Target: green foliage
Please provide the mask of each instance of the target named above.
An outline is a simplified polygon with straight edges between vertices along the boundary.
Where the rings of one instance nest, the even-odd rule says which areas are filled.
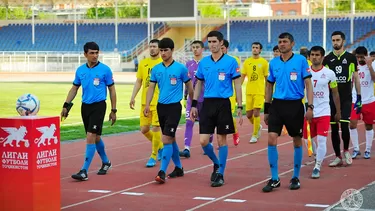
[[[351,11],[351,0],[340,0],[342,1],[337,1],[331,2],[333,1],[327,1],[327,13],[334,12],[345,12],[350,13]],[[354,0],[355,2],[355,10],[358,11],[371,11],[375,10],[375,0]],[[322,13],[324,8],[323,9],[323,4],[321,1],[318,6],[318,7],[312,12],[316,14],[318,13]]]
[[[140,18],[141,16],[141,7],[137,6],[122,5],[118,5],[118,17],[121,18],[133,18],[135,17]],[[99,19],[106,18],[115,18],[115,9],[114,7],[110,7],[106,8],[99,7],[97,10],[98,10],[98,17]],[[95,7],[94,7],[87,10],[86,17],[89,19],[96,19],[96,9]],[[147,7],[143,7],[143,17],[147,17]]]

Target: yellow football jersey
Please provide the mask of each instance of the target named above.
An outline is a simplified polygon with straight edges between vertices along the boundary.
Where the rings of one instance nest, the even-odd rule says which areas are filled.
[[[246,88],[246,95],[255,94],[265,95],[265,79],[268,75],[269,70],[269,66],[268,61],[261,57],[257,59],[251,57],[247,59],[244,62],[241,73],[247,76],[248,80]]]
[[[136,76],[138,79],[142,79],[142,99],[141,101],[142,105],[146,105],[146,97],[150,81],[151,71],[154,66],[162,62],[161,56],[157,59],[148,58],[141,60],[138,66],[138,70]],[[159,93],[159,89],[156,85],[155,89],[152,101],[151,101],[150,105],[156,105],[158,100]]]

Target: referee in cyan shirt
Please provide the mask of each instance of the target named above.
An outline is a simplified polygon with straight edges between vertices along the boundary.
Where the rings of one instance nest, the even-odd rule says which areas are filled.
[[[194,92],[194,97],[192,102],[191,117],[193,121],[198,117],[197,104],[197,100],[201,92],[203,82],[205,86],[203,106],[200,115],[199,128],[200,126],[200,142],[205,153],[213,162],[214,166],[214,170],[211,176],[211,187],[218,187],[224,185],[224,172],[228,155],[227,134],[233,134],[235,131],[233,121],[231,103],[229,98],[233,95],[233,80],[234,80],[237,99],[237,114],[240,118],[239,124],[242,125],[242,97],[240,71],[236,59],[222,52],[221,48],[223,44],[223,34],[217,31],[212,31],[207,35],[209,48],[212,54],[203,58],[200,63],[195,77],[198,79]],[[219,149],[219,160],[214,152],[213,147],[209,142],[210,134],[214,133],[216,127]]]
[[[294,146],[294,173],[289,187],[292,191],[300,188],[299,176],[302,159],[302,138],[305,110],[302,100],[304,96],[305,86],[309,104],[306,114],[306,118],[310,123],[313,115],[313,94],[310,69],[307,62],[306,58],[301,55],[293,54],[292,49],[295,43],[292,35],[288,33],[283,33],[279,35],[278,46],[282,55],[271,60],[269,64],[269,74],[267,82],[264,111],[264,118],[265,122],[268,126],[268,158],[271,170],[272,177],[263,189],[264,192],[270,192],[275,188],[280,187],[280,181],[278,173],[278,164],[277,139],[280,135],[284,124],[289,134],[293,138]],[[276,83],[275,93],[273,93],[273,84]],[[273,96],[272,106],[270,103]]]
[[[84,163],[80,171],[76,174],[72,175],[72,178],[78,180],[87,180],[88,177],[87,173],[96,150],[102,159],[102,166],[98,172],[99,175],[103,175],[107,173],[112,164],[109,161],[105,152],[105,147],[101,137],[104,118],[106,111],[107,86],[110,94],[111,106],[111,111],[109,117],[113,125],[116,120],[116,92],[112,72],[110,68],[104,64],[98,61],[99,47],[95,42],[89,42],[84,45],[84,54],[87,59],[87,63],[81,66],[77,69],[72,87],[68,94],[61,113],[61,117],[63,118],[68,116],[68,107],[75,97],[80,86],[82,86],[82,97],[81,114],[87,136],[86,154]]]
[[[185,83],[191,99],[193,95],[193,90],[191,81],[188,75],[188,71],[184,64],[174,61],[172,56],[174,48],[174,42],[169,38],[163,38],[159,43],[159,48],[163,62],[153,67],[151,71],[151,77],[146,99],[146,103],[143,115],[148,116],[150,112],[150,105],[154,92],[156,83],[159,89],[159,94],[157,108],[159,122],[162,132],[162,139],[164,146],[162,154],[161,166],[157,176],[155,178],[156,181],[162,184],[165,182],[166,173],[171,157],[175,165],[174,171],[167,176],[171,178],[184,176],[184,174],[179,155],[179,150],[175,136],[176,132],[181,116],[182,107],[180,102],[183,97],[183,83]]]

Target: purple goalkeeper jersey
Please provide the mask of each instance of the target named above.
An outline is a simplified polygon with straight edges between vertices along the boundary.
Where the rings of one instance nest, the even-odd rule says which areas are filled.
[[[193,59],[189,61],[186,64],[187,70],[188,68],[189,75],[191,79],[193,86],[194,91],[195,89],[195,87],[198,81],[198,79],[194,77],[197,71],[199,62],[198,62]],[[204,92],[204,84],[202,84],[202,88],[200,96],[198,99],[198,102],[203,102]],[[187,103],[190,104],[191,104],[191,99],[188,97]],[[187,89],[185,93],[186,95],[187,93]]]

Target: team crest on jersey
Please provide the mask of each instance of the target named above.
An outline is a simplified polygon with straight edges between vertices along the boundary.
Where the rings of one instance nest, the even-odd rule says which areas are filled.
[[[323,73],[320,78],[325,79],[326,77],[327,76]]]
[[[295,72],[291,72],[290,75],[290,80],[295,81],[297,80],[297,73]]]
[[[344,58],[342,62],[342,64],[347,64],[347,60]]]

